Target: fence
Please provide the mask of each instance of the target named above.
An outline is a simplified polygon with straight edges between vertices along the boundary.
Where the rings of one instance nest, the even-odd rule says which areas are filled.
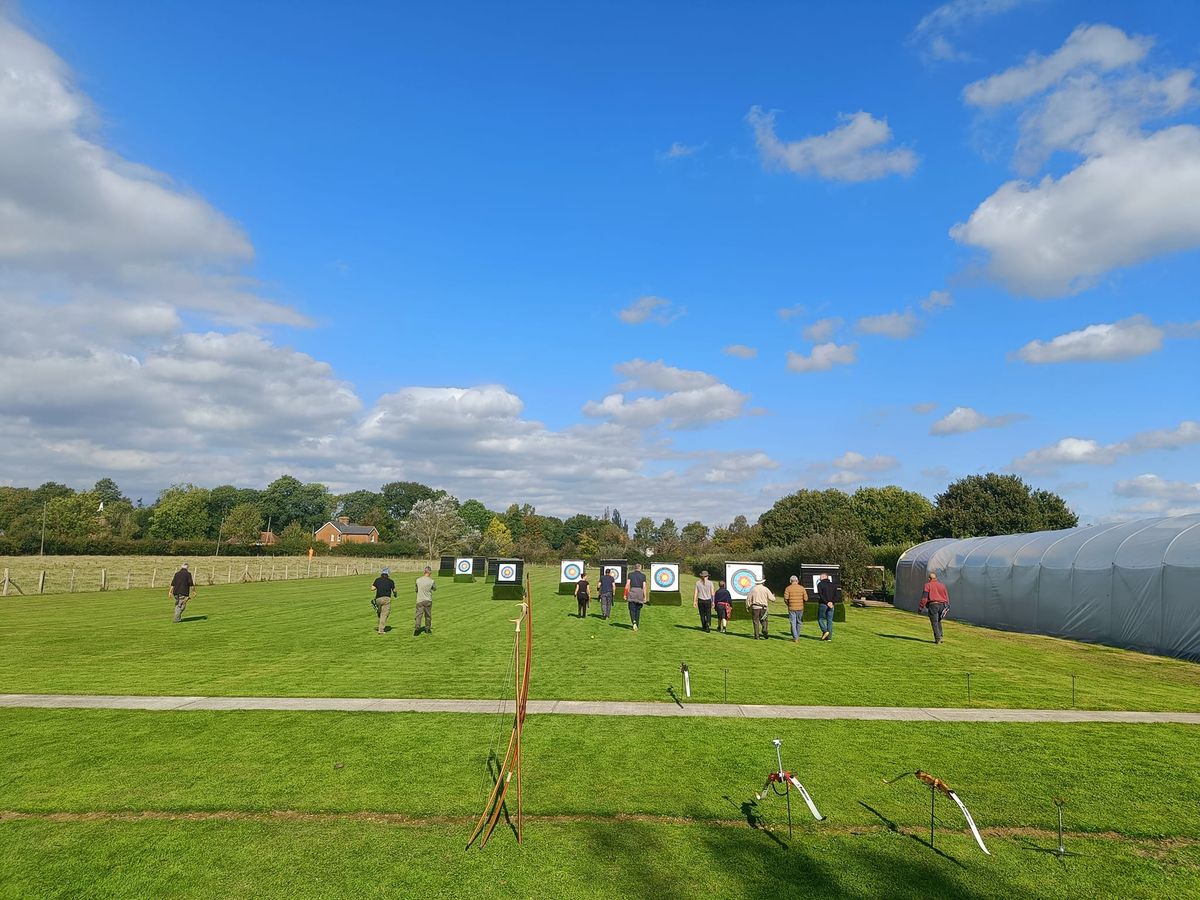
[[[178,557],[67,557],[0,557],[0,596],[11,596],[106,591],[140,588],[166,588],[184,560]],[[395,571],[419,571],[425,566],[425,560],[356,558],[297,557],[220,557],[190,558],[186,560],[197,584],[202,586],[333,577],[360,576],[378,573],[385,565]]]

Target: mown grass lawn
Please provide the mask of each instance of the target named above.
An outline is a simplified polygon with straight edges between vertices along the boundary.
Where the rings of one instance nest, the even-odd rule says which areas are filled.
[[[174,625],[165,591],[7,598],[0,603],[0,693],[34,693],[452,697],[498,697],[510,690],[503,681],[511,651],[511,603],[490,600],[492,585],[440,581],[434,607],[434,634],[412,637],[412,575],[403,575],[388,635],[376,636],[369,601],[370,577],[204,587],[189,607],[186,622]],[[1096,709],[1200,710],[1200,667],[1192,663],[1049,638],[999,632],[949,621],[945,645],[933,646],[925,618],[892,609],[849,610],[832,643],[818,642],[815,622],[806,622],[800,644],[791,643],[781,605],[772,618],[772,640],[752,642],[744,612],[727,635],[702,633],[690,604],[691,577],[684,577],[684,606],[650,606],[638,634],[628,629],[625,608],[618,602],[612,621],[576,618],[574,599],[557,595],[557,568],[533,567],[536,639],[532,694],[535,698],[669,700],[667,686],[679,686],[679,665],[689,663],[695,701],[837,705],[967,706],[967,673],[974,706],[1065,708],[1071,705],[1071,675],[1076,675],[1076,706]]]
[[[486,850],[463,852],[464,841],[486,790],[485,753],[506,735],[500,721],[480,715],[255,712],[166,712],[0,709],[0,896],[191,897],[512,896],[526,897],[1023,896],[1190,896],[1200,890],[1200,771],[1195,767],[1200,731],[1189,726],[769,721],[536,716],[528,719],[525,762],[526,843],[518,850],[510,831],[499,830]],[[980,854],[947,801],[939,800],[936,848],[927,847],[928,793],[911,778],[887,787],[881,779],[921,766],[937,773],[959,791],[982,827],[993,857]],[[784,740],[785,763],[798,772],[828,819],[818,825],[795,803],[796,832],[788,838],[783,799],[752,800],[773,760],[770,738]],[[1067,797],[1068,849],[1083,855],[1060,861],[1054,857],[1054,795]]]

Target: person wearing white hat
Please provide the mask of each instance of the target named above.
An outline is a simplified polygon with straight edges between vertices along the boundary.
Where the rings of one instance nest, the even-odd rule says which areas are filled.
[[[760,629],[762,639],[768,639],[768,621],[769,615],[768,606],[769,602],[776,599],[775,595],[765,586],[765,580],[759,580],[746,597],[746,606],[751,615],[755,640],[760,637]]]

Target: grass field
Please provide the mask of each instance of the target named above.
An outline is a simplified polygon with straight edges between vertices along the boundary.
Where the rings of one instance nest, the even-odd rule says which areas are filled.
[[[181,694],[223,695],[497,697],[508,691],[504,678],[511,647],[512,604],[490,600],[491,585],[441,582],[434,605],[434,635],[411,636],[411,581],[402,578],[388,636],[375,635],[369,601],[371,576],[201,588],[182,625],[171,624],[172,607],[162,591],[7,599],[0,603],[0,630],[6,649],[0,657],[0,693]],[[792,645],[785,615],[774,615],[772,640],[753,642],[745,616],[731,624],[732,634],[702,633],[690,604],[647,608],[640,632],[632,633],[620,603],[611,621],[576,619],[574,599],[555,595],[557,570],[534,568],[537,664],[530,689],[535,698],[669,700],[667,686],[679,687],[679,663],[689,663],[695,701],[837,705],[968,706],[966,674],[971,673],[971,703],[982,706],[1064,708],[1071,706],[1071,675],[1076,675],[1076,706],[1097,709],[1200,710],[1200,667],[1187,662],[1036,636],[1000,632],[949,622],[946,644],[933,646],[925,618],[891,609],[851,609],[830,643],[819,642],[814,622],[805,623],[802,642]]]
[[[9,572],[8,596],[32,595],[43,594],[82,593],[105,590],[110,591],[151,587],[165,589],[182,562],[187,561],[198,583],[204,585],[344,576],[377,571],[380,565],[388,565],[396,571],[417,571],[424,563],[409,559],[386,560],[351,557],[316,557],[311,561],[305,556],[240,557],[235,556],[185,557],[175,556],[0,556],[0,573]]]
[[[1200,893],[1200,728],[1176,725],[1022,724],[531,716],[525,732],[525,847],[501,830],[483,853],[462,848],[489,786],[485,757],[508,737],[506,715],[0,709],[0,897],[814,897],[1183,897]],[[403,579],[389,635],[373,633],[367,577],[205,587],[177,626],[161,590],[7,599],[0,603],[0,692],[357,696],[501,697],[511,649],[511,604],[489,600],[491,585],[439,583],[432,635],[411,636],[409,579]],[[771,641],[750,642],[744,617],[729,636],[699,632],[691,607],[648,607],[638,634],[615,622],[575,619],[573,599],[554,595],[556,570],[534,569],[536,636],[532,696],[665,700],[683,659],[691,665],[696,701],[722,701],[727,667],[730,701],[884,705],[966,705],[964,672],[971,671],[975,706],[1066,707],[1075,672],[1079,706],[1140,709],[1199,709],[1197,667],[1189,663],[950,623],[946,645],[929,644],[926,620],[894,610],[852,610],[831,644],[785,639],[786,619],[776,616]],[[774,762],[770,739],[784,740],[784,754],[828,819],[815,824],[797,802],[795,836],[788,838],[783,798],[752,799]],[[882,779],[921,767],[956,787],[977,818],[994,856],[980,854],[948,801],[939,800],[936,846],[928,846],[929,793],[912,778],[886,787]],[[1065,796],[1068,859],[1056,859],[1054,796]]]

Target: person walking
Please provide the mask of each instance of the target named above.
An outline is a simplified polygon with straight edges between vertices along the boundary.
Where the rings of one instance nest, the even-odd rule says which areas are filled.
[[[710,631],[711,625],[712,602],[714,594],[714,589],[707,570],[703,570],[700,575],[700,579],[695,583],[693,605],[698,611],[702,629],[706,633]]]
[[[800,634],[804,608],[808,595],[806,590],[799,582],[798,576],[792,575],[789,580],[789,584],[784,593],[784,600],[787,606],[793,643],[798,642]]]
[[[378,623],[377,634],[385,634],[387,620],[390,613],[391,600],[396,594],[396,584],[390,577],[390,568],[383,567],[380,575],[373,583],[374,598],[372,602],[378,617]]]
[[[949,599],[948,592],[944,584],[939,581],[936,573],[930,572],[917,610],[926,612],[930,620],[935,644],[943,643],[942,619],[944,619],[949,609]]]
[[[432,634],[431,621],[432,594],[437,588],[436,582],[431,576],[431,566],[426,566],[421,577],[415,580],[416,601],[414,625],[414,636],[420,635],[422,628],[430,634]]]
[[[601,618],[606,620],[610,617],[614,594],[615,584],[615,574],[613,569],[606,569],[599,580],[598,587],[598,592],[601,610]]]
[[[646,602],[646,577],[640,564],[636,564],[633,572],[629,574],[625,589],[625,597],[628,603],[629,614],[633,630],[638,630],[642,608]]]
[[[575,595],[578,606],[578,617],[582,619],[586,617],[590,599],[589,592],[589,583],[585,569],[581,572],[580,577],[576,584]]]
[[[728,624],[732,610],[732,597],[724,580],[719,580],[717,589],[714,595],[714,604],[718,621],[718,632],[723,633],[728,633]]]
[[[759,639],[761,630],[761,639],[768,639],[769,602],[776,599],[772,592],[766,587],[765,582],[760,580],[753,587],[746,599],[746,606],[751,615],[753,625],[754,639]]]
[[[836,592],[836,588],[828,572],[822,574],[817,586],[818,602],[818,623],[822,633],[821,641],[832,641],[832,635]]]
[[[187,603],[195,596],[196,589],[195,582],[185,561],[175,574],[171,582],[168,592],[168,597],[173,600],[175,609],[173,623],[180,623]]]

